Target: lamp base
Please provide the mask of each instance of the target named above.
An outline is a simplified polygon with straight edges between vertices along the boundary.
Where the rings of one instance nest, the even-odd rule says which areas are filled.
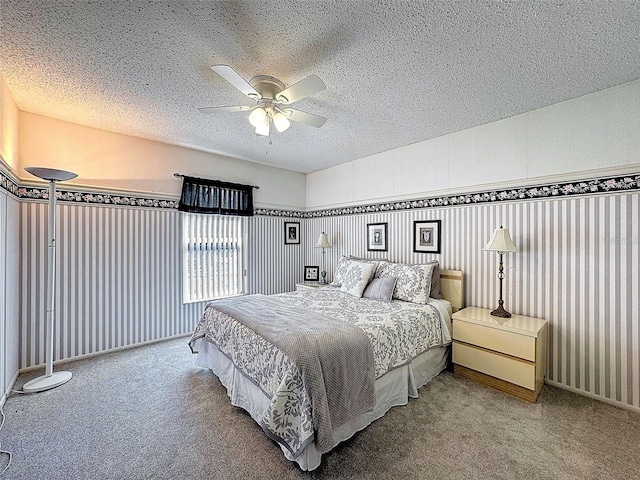
[[[68,371],[59,371],[61,372],[56,372],[49,376],[44,375],[36,378],[26,383],[23,387],[23,392],[28,393],[35,393],[47,390],[63,384],[69,381],[72,377],[72,373]]]
[[[504,309],[502,305],[498,305],[500,306],[496,309],[490,312],[491,315],[494,316],[502,318],[510,318],[512,315]]]

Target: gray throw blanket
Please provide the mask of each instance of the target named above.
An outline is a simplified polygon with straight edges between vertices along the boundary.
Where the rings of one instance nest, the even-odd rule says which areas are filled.
[[[358,327],[308,310],[288,305],[280,300],[261,294],[214,301],[210,305],[240,322],[275,345],[290,358],[300,371],[304,387],[311,399],[313,422],[316,434],[316,448],[321,453],[327,453],[333,446],[332,430],[344,424],[354,417],[371,410],[375,403],[374,383],[375,379],[373,352],[371,344],[366,334]]]

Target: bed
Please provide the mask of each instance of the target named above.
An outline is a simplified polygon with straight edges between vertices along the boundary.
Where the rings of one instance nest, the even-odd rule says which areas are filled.
[[[198,366],[210,369],[226,388],[232,404],[246,410],[270,438],[277,442],[286,458],[297,463],[302,470],[313,470],[320,465],[322,455],[381,417],[393,406],[405,405],[410,397],[418,397],[418,389],[440,373],[448,364],[451,339],[451,313],[462,306],[463,277],[461,271],[441,270],[432,264],[418,266],[343,257],[337,266],[334,283],[326,287],[273,295],[252,295],[214,301],[208,304],[189,342]],[[351,271],[360,269],[360,278]],[[412,273],[421,272],[421,279]]]

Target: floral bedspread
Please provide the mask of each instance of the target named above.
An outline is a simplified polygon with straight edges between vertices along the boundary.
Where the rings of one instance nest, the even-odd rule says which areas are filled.
[[[300,372],[287,356],[273,345],[242,324],[211,306],[207,306],[191,338],[189,344],[193,351],[196,339],[203,338],[214,344],[271,400],[259,423],[269,436],[284,445],[295,456],[313,440],[315,433],[312,419],[310,398],[302,386]],[[395,300],[389,303],[368,299],[358,299],[336,288],[327,287],[318,289],[286,293],[273,296],[292,305],[305,308],[356,325],[366,333],[373,347],[376,379],[395,368],[405,365],[418,355],[433,347],[445,345],[450,342],[448,331],[436,307],[429,304],[424,305]]]

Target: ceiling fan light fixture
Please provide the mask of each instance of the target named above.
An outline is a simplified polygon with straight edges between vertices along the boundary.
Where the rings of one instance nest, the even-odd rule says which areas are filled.
[[[275,127],[277,131],[281,133],[288,129],[290,125],[290,123],[288,119],[283,113],[278,112],[271,118],[273,118],[273,122]]]
[[[256,134],[264,136],[269,136],[270,126],[269,117],[265,115],[265,121],[261,124],[256,126],[255,131]]]
[[[248,97],[257,102],[254,106],[242,105],[197,108],[201,112],[207,114],[218,112],[231,112],[250,111],[249,118],[250,123],[255,129],[256,134],[269,137],[272,119],[274,128],[279,132],[285,132],[290,126],[290,121],[305,124],[319,129],[326,123],[326,118],[299,110],[284,107],[293,103],[325,90],[327,86],[315,75],[310,75],[288,87],[281,81],[275,77],[264,75],[257,75],[248,82],[231,67],[227,65],[214,65],[210,68],[231,85]]]
[[[256,129],[256,130],[265,124],[265,120],[267,123],[268,128],[268,118],[267,111],[261,107],[256,107],[251,113],[249,117],[250,122]]]

